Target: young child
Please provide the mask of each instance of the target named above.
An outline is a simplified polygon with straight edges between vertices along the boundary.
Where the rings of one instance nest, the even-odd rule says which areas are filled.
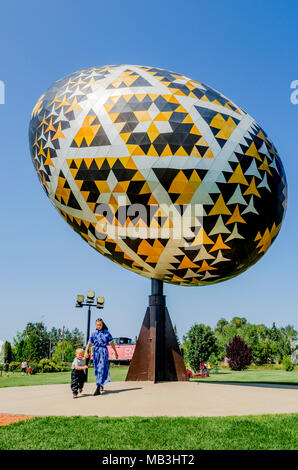
[[[85,375],[84,370],[88,368],[89,367],[87,365],[83,366],[83,359],[84,353],[83,349],[79,348],[77,349],[76,350],[76,357],[73,362],[72,364],[71,381],[71,389],[73,393],[73,398],[77,398],[78,394],[78,392],[82,392],[85,380]]]

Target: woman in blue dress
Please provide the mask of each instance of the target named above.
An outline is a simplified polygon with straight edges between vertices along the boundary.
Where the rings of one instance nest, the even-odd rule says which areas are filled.
[[[116,359],[118,359],[118,354],[116,350],[115,346],[113,342],[113,338],[103,320],[100,318],[96,320],[96,331],[93,333],[91,335],[86,346],[85,353],[85,358],[89,358],[89,349],[91,345],[91,356],[93,356],[94,369],[96,378],[96,383],[97,387],[94,395],[100,395],[104,385],[111,381],[109,374],[109,368],[108,351],[107,347],[110,343],[115,353]]]

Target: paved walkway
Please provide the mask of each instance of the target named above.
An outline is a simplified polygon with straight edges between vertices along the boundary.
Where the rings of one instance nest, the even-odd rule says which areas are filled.
[[[0,413],[41,416],[108,416],[113,417],[134,416],[224,416],[257,414],[298,413],[298,386],[268,385],[250,385],[191,382],[166,382],[154,384],[149,382],[110,382],[101,396],[93,396],[95,384],[87,383],[82,394],[77,399],[73,399],[69,385],[53,385],[0,388]]]

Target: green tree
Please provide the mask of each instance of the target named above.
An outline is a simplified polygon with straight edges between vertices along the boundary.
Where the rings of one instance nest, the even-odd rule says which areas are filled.
[[[60,328],[58,329],[54,327],[53,326],[49,332],[48,330],[48,338],[49,346],[48,357],[51,358],[56,346],[57,346],[58,342],[62,339],[62,331]]]
[[[275,342],[269,340],[265,341],[261,340],[263,341],[259,341],[258,345],[255,346],[253,350],[253,360],[257,365],[266,364],[268,360],[268,362],[271,363],[275,361],[276,355],[277,350]]]
[[[289,340],[291,342],[296,341],[298,338],[298,333],[292,325],[286,325],[286,326],[280,329],[282,334],[286,336]]]
[[[71,331],[67,329],[65,330],[64,335],[64,339],[70,343],[73,347],[74,349],[81,348],[83,347],[84,343],[84,336],[82,332],[81,332],[76,328]]]
[[[23,359],[25,359],[28,361],[38,361],[42,358],[44,357],[44,345],[41,340],[40,336],[36,333],[32,332],[27,337],[25,341],[24,351],[24,355]]]
[[[243,327],[243,326],[247,324],[247,322],[246,318],[242,317],[233,317],[232,321],[231,322],[232,325],[235,325],[236,328],[239,329]]]
[[[12,347],[10,342],[9,341],[5,341],[4,346],[4,361],[8,360],[9,364],[12,360],[13,356],[12,351]]]
[[[235,324],[229,323],[227,323],[222,327],[221,332],[216,331],[215,333],[217,340],[218,347],[218,351],[217,356],[218,360],[224,360],[226,353],[226,348],[229,342],[238,334],[238,330]]]
[[[259,333],[257,328],[256,325],[251,324],[247,323],[241,328],[240,335],[250,347],[254,348],[259,342]]]
[[[211,328],[202,324],[194,324],[190,329],[185,337],[185,358],[188,363],[193,370],[196,371],[200,369],[200,364],[207,361],[212,353],[217,353],[218,347],[216,337]]]
[[[24,330],[21,334],[21,338],[23,338],[26,342],[25,352],[27,360],[33,360],[34,356],[35,360],[39,360],[48,356],[49,346],[49,340],[47,330],[45,326],[42,322],[38,322],[34,323],[29,322],[26,326]],[[35,352],[32,351],[35,346],[37,348]]]
[[[228,322],[225,318],[221,318],[217,323],[215,328],[215,332],[221,334],[223,329],[227,324],[228,326]]]
[[[265,340],[265,337],[266,339],[268,332],[268,328],[263,324],[259,324],[261,325],[256,325],[256,329],[257,328],[260,341]]]
[[[281,333],[278,329],[275,324],[275,322],[274,321],[271,329],[268,329],[267,335],[270,340],[276,342],[278,342],[281,338]]]
[[[64,362],[72,362],[75,356],[75,349],[72,344],[68,341],[64,341]],[[52,358],[58,363],[62,362],[63,342],[59,341],[55,348]]]
[[[62,339],[62,330],[54,327],[48,331],[44,324],[41,322],[34,323],[28,322],[23,332],[18,332],[14,341],[16,353],[16,358],[20,361],[24,359],[31,360],[39,360],[50,357],[54,351],[56,346]],[[64,335],[64,340],[69,342],[72,346],[75,349],[83,346],[83,335],[77,328],[73,330],[65,330]]]
[[[286,335],[282,335],[282,333],[280,338],[276,343],[275,341],[276,349],[276,359],[280,362],[282,361],[284,357],[289,356],[291,355],[292,351],[291,345],[290,341]]]
[[[21,338],[16,342],[15,343],[15,355],[16,361],[22,361],[25,357],[25,353],[26,343],[25,339]]]

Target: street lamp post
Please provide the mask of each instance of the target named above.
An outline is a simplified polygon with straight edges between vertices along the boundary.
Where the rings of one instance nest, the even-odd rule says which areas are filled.
[[[103,309],[104,307],[104,298],[102,297],[97,297],[96,302],[96,304],[94,300],[95,298],[95,292],[93,291],[89,291],[88,290],[86,303],[84,303],[84,296],[80,294],[77,297],[76,307],[78,308],[82,308],[84,306],[88,306],[87,326],[86,341],[86,345],[88,342],[88,340],[90,336],[90,329],[91,311],[91,307],[95,307],[99,309]],[[88,379],[88,370],[87,368],[85,372],[86,374],[86,382]],[[88,365],[89,361],[89,357],[86,360],[86,365]]]

